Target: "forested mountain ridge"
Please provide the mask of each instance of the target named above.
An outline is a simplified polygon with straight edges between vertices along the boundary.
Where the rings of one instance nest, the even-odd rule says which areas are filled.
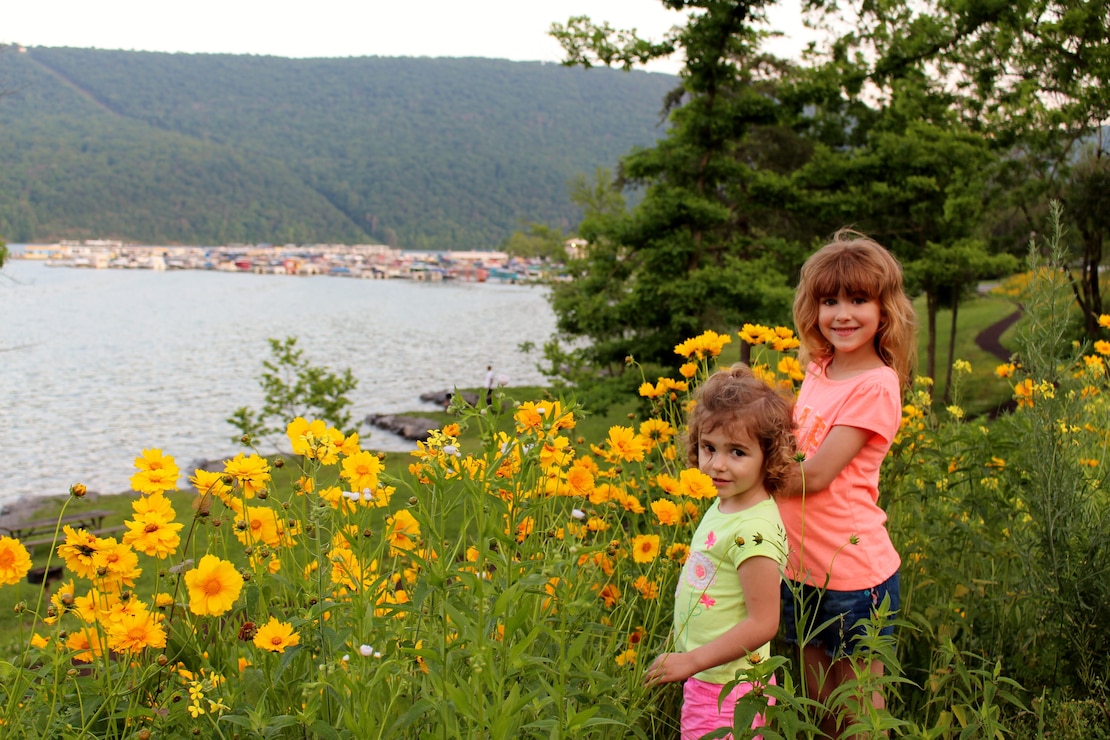
[[[155,243],[304,242],[384,242],[412,248],[493,248],[525,219],[570,229],[579,213],[567,196],[567,180],[601,166],[614,168],[620,156],[636,146],[649,145],[662,133],[659,114],[664,94],[678,83],[672,76],[481,59],[378,58],[317,59],[34,48],[0,54],[0,132],[0,235],[12,242],[96,237]]]

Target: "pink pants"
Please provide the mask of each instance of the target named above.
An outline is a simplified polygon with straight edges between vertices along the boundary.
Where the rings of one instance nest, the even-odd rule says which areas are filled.
[[[705,682],[691,677],[685,681],[683,691],[683,703],[681,717],[681,740],[695,740],[723,727],[732,728],[735,705],[740,697],[751,691],[753,687],[751,683],[743,683],[736,685],[723,700],[718,711],[718,702],[724,685]],[[752,724],[753,728],[765,726],[765,717],[761,714],[757,714]],[[774,704],[774,698],[768,697],[769,704]]]

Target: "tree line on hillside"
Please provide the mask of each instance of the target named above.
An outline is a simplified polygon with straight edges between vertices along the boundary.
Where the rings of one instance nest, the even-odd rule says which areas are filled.
[[[659,100],[677,81],[666,75],[573,70],[561,66],[478,59],[313,59],[32,48],[23,53],[0,53],[0,72],[11,94],[0,100],[0,193],[0,232],[11,241],[103,237],[160,243],[293,242],[379,242],[410,248],[494,248],[526,219],[565,229],[575,227],[581,211],[567,196],[567,181],[599,166],[612,166],[630,147],[651,144],[662,132]]]

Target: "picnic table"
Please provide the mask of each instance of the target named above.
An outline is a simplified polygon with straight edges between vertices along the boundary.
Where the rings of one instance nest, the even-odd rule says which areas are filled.
[[[60,538],[64,536],[61,531],[62,526],[67,525],[77,528],[81,528],[98,535],[106,534],[110,531],[119,531],[121,527],[115,527],[105,530],[103,523],[105,518],[117,513],[111,510],[96,509],[65,514],[59,520],[57,516],[15,523],[7,526],[0,525],[0,535],[7,535],[18,539],[27,547],[53,543],[56,530]]]

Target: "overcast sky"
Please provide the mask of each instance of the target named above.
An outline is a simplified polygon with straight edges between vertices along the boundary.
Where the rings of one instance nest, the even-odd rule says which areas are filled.
[[[683,15],[665,8],[658,0],[193,0],[174,4],[153,0],[18,0],[7,3],[0,17],[0,42],[45,46],[178,52],[251,54],[299,57],[395,56],[484,57],[526,61],[560,61],[563,51],[547,33],[553,21],[563,23],[571,16],[586,15],[620,29],[637,29],[641,36],[657,39],[673,25],[682,25]],[[797,0],[786,0],[770,10],[771,27],[789,36],[768,47],[782,56],[794,56],[810,37],[801,25]],[[650,70],[674,73],[682,66],[680,60],[653,63]]]

